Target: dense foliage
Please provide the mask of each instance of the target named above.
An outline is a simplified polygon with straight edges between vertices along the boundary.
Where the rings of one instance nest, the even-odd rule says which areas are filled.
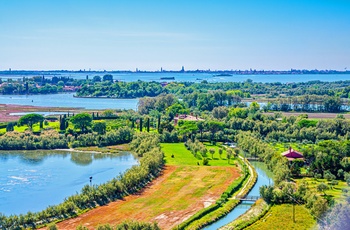
[[[68,139],[63,135],[58,134],[56,131],[52,130],[44,131],[39,136],[34,134],[31,132],[8,132],[2,136],[0,136],[0,150],[26,150],[45,149],[68,148]]]
[[[241,90],[240,97],[249,97],[249,94],[266,94],[270,97],[275,97],[279,95],[296,96],[307,95],[318,95],[339,96],[343,98],[348,98],[350,90],[350,81],[323,82],[319,81],[314,81],[295,83],[281,83],[277,82],[273,83],[256,83],[248,80],[244,82],[231,82],[209,83],[206,80],[200,83],[188,82],[171,82],[164,87],[158,82],[146,82],[140,81],[127,83],[121,82],[109,82],[111,81],[95,82],[94,84],[86,85],[79,90],[78,95],[83,96],[105,96],[126,98],[131,97],[156,96],[162,93],[171,93],[181,95],[189,94],[195,92],[206,92],[214,90],[222,90],[226,91],[233,90]]]

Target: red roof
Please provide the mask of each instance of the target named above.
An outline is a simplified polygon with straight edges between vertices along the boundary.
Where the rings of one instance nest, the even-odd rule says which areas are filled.
[[[303,158],[303,154],[291,148],[285,152],[282,153],[283,156],[287,157],[288,160],[291,161],[295,159]]]

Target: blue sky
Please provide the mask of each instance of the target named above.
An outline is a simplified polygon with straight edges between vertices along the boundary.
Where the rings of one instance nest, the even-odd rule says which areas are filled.
[[[272,69],[281,70],[293,68],[298,69],[335,69],[339,70],[350,69],[350,0],[249,0],[179,0],[175,1],[155,0],[120,0],[116,1],[100,0],[73,1],[69,0],[0,0],[0,70],[11,69],[58,69],[133,70],[137,68],[145,70],[172,69],[180,69],[182,65],[187,69]]]

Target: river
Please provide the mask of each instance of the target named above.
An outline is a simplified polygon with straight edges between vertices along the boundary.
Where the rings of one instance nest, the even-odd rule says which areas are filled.
[[[248,210],[249,210],[253,202],[245,201],[243,201],[238,205],[230,212],[225,216],[217,221],[206,227],[203,229],[210,230],[215,230],[233,221],[243,214]],[[255,169],[257,173],[258,176],[256,184],[254,185],[252,189],[247,195],[248,196],[260,196],[259,192],[259,188],[264,185],[268,185],[273,182],[271,172],[268,171],[264,163],[260,162],[252,161],[251,163]]]
[[[92,176],[92,185],[104,183],[119,175],[137,163],[137,159],[130,153],[126,152],[118,154],[113,154],[87,153],[63,151],[0,151],[0,212],[6,215],[17,214],[24,214],[29,211],[34,212],[40,211],[51,205],[55,205],[63,202],[65,198],[78,192],[86,185],[90,184],[89,178]]]

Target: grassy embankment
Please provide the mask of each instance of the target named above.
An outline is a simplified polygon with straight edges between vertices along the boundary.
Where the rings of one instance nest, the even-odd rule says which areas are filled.
[[[254,230],[262,230],[267,229],[265,230],[280,229],[311,229],[315,228],[316,224],[316,220],[312,217],[307,209],[302,205],[295,205],[295,224],[293,221],[293,208],[292,204],[284,204],[272,206],[266,214],[258,221],[245,229]]]
[[[257,221],[266,214],[270,207],[263,199],[259,199],[253,204],[249,210],[242,215],[240,216],[234,221],[220,228],[220,230],[226,230],[233,229],[238,230],[243,229],[250,225],[251,225]]]
[[[177,143],[175,144],[161,144],[162,149],[165,154],[166,165],[163,174],[151,183],[148,187],[138,194],[129,196],[122,201],[113,202],[107,206],[99,207],[82,215],[75,219],[68,220],[58,224],[59,229],[73,229],[81,223],[89,223],[89,227],[96,226],[101,223],[117,224],[126,219],[132,219],[140,221],[157,222],[162,229],[171,229],[201,210],[213,204],[230,185],[239,177],[240,173],[239,169],[230,165],[235,163],[232,159],[229,166],[226,158],[220,159],[218,152],[214,153],[214,158],[219,158],[210,162],[212,166],[203,166],[201,160],[199,166],[197,165],[198,159],[193,156],[185,147],[183,143]]]

